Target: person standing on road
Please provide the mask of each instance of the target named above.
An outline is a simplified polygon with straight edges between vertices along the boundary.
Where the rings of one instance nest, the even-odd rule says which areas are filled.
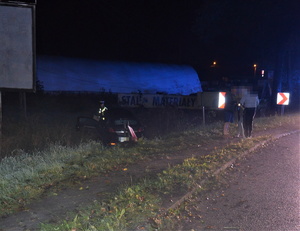
[[[224,126],[223,130],[224,138],[229,138],[229,131],[230,123],[233,123],[234,121],[234,113],[236,108],[236,104],[234,96],[231,92],[232,91],[227,91],[225,96],[225,100],[224,117]]]
[[[256,112],[256,109],[259,103],[258,95],[257,94],[253,92],[247,91],[243,96],[240,102],[241,104],[244,108],[243,118],[243,122],[244,134],[246,138],[251,137],[253,128],[253,120],[255,116]]]

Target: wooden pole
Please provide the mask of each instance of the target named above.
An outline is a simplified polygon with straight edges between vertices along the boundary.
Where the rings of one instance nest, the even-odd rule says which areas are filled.
[[[22,113],[21,116],[22,117],[25,119],[27,118],[27,109],[26,96],[26,92],[21,92],[19,93],[20,105],[20,112]]]
[[[2,99],[1,90],[0,92],[0,155],[1,157],[2,149]]]
[[[206,123],[205,118],[205,106],[202,107],[202,112],[203,116],[202,114],[203,118],[203,125],[207,124]]]

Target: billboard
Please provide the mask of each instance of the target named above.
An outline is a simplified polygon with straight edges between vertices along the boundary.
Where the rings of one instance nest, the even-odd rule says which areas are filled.
[[[0,79],[0,90],[11,89],[30,90],[34,90],[35,86],[35,33],[35,5],[19,4],[9,4],[0,2]]]

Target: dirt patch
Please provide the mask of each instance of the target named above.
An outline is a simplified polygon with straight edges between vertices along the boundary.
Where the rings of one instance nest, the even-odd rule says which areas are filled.
[[[183,151],[170,153],[166,155],[156,157],[150,160],[139,162],[126,167],[127,171],[121,170],[113,171],[108,174],[95,177],[82,182],[70,188],[66,188],[54,194],[32,202],[22,211],[0,219],[0,230],[3,231],[34,230],[38,230],[39,224],[58,221],[63,217],[66,217],[69,212],[72,212],[81,207],[87,205],[95,200],[101,201],[106,199],[109,193],[115,192],[118,188],[125,183],[131,184],[141,178],[149,175],[158,173],[171,166],[182,163],[183,160],[190,157],[195,156],[207,155],[217,147],[221,147],[227,144],[240,141],[239,137],[230,139],[224,139],[214,140],[206,144],[205,147],[195,144],[190,149]],[[270,135],[275,136],[279,134],[285,133],[296,130],[295,126],[288,127],[280,127],[273,129],[257,132],[253,136]],[[169,199],[163,203],[167,206],[171,203]]]

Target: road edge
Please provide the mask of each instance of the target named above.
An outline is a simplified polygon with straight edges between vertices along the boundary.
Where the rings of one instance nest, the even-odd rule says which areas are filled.
[[[233,158],[220,167],[212,173],[212,176],[217,176],[229,167],[236,162],[237,159],[242,158],[258,149],[259,148],[271,142],[280,138],[300,132],[300,130],[295,130],[293,131],[273,136],[270,138],[257,144],[253,147],[248,150],[243,152],[237,157]],[[202,185],[206,183],[207,179],[204,179],[199,182],[199,184],[192,189],[166,209],[166,211],[168,211],[174,209],[178,207],[186,200],[194,194],[201,186]]]

